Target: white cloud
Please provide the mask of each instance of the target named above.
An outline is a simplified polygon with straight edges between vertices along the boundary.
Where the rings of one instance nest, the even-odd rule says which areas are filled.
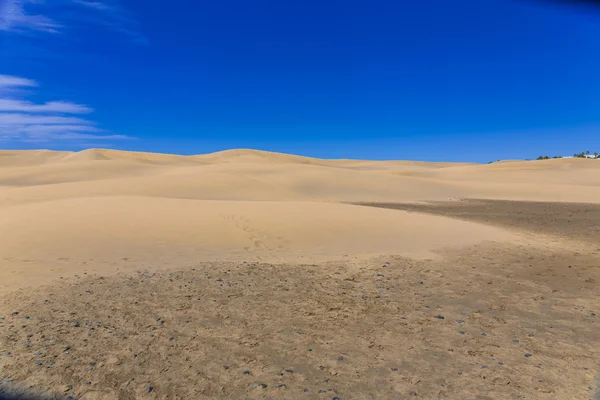
[[[109,30],[129,36],[133,43],[147,45],[149,40],[139,31],[139,23],[128,15],[125,9],[119,6],[117,0],[113,0],[109,3],[103,1],[81,0],[0,0],[0,31],[23,34],[33,32],[57,33],[80,28],[90,22]],[[31,11],[33,4],[38,14]]]
[[[125,135],[117,135],[99,128],[94,121],[81,117],[73,116],[73,114],[88,114],[94,110],[84,105],[66,101],[53,101],[37,104],[33,102],[4,95],[0,99],[0,141],[23,142],[77,141],[84,140],[88,142],[103,140],[127,139]],[[0,75],[0,88],[36,87],[38,83],[29,79],[6,75]]]
[[[37,82],[29,79],[8,75],[4,75],[0,74],[0,90],[6,88],[34,87],[37,86]]]
[[[27,13],[25,9],[26,4],[37,2],[34,0],[4,0],[0,7],[0,31],[11,31],[15,32],[38,31],[56,33],[61,28],[61,24],[44,15],[32,14]]]
[[[4,111],[19,112],[50,113],[87,114],[85,113],[90,113],[94,110],[86,106],[74,103],[62,101],[54,101],[43,104],[37,104],[27,101],[12,99],[0,99],[0,112]]]
[[[73,3],[88,7],[99,10],[108,10],[112,7],[104,3],[96,1],[75,0],[74,0],[71,0],[74,2]]]

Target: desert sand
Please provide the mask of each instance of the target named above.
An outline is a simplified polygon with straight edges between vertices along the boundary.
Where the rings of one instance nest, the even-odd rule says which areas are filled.
[[[347,399],[461,398],[494,399],[589,399],[595,394],[600,346],[600,289],[600,161],[580,159],[499,162],[487,165],[396,161],[327,160],[248,150],[235,150],[199,156],[183,156],[94,149],[80,152],[0,151],[0,392],[18,391],[86,399],[266,398]]]

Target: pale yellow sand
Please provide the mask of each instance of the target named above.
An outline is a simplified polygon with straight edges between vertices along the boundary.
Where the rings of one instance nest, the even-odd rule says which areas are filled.
[[[343,202],[370,201],[405,202],[475,198],[555,201],[600,202],[600,161],[567,159],[529,162],[515,161],[488,165],[391,161],[322,160],[282,154],[245,150],[236,150],[197,156],[182,156],[93,149],[75,153],[43,151],[0,151],[0,291],[42,283],[84,272],[112,273],[142,266],[179,266],[207,260],[223,260],[304,263],[346,259],[356,263],[380,254],[427,255],[429,251],[449,246],[474,244],[488,240],[512,240],[512,233],[493,227],[436,216],[354,206]]]

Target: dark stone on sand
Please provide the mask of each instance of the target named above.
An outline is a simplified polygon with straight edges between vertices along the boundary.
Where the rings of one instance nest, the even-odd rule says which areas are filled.
[[[153,387],[152,386],[148,386],[146,389],[148,393],[149,391],[149,393],[153,391]]]
[[[463,331],[459,331],[459,334],[463,335],[466,333]]]
[[[250,371],[248,370],[244,370],[243,373],[245,375],[250,375]]]
[[[74,324],[74,327],[80,327],[80,324],[77,320]]]
[[[486,337],[484,336],[486,336],[488,335],[484,332],[483,331],[482,336]]]
[[[433,318],[440,319],[444,319],[446,318],[442,315],[440,314],[438,315],[437,315]]]
[[[532,337],[536,336],[532,333],[528,334],[528,337]]]
[[[71,348],[71,346],[66,346],[64,350],[65,351],[69,351]]]
[[[410,393],[409,391],[409,396],[413,397],[417,396],[417,393],[413,391],[411,391]]]
[[[461,315],[466,317],[466,316],[470,315],[468,313],[464,312],[462,312]]]
[[[487,369],[487,365],[483,365],[482,364],[481,369]]]
[[[309,392],[309,389],[308,388],[304,388],[303,391],[303,392],[307,393],[305,392]]]
[[[276,385],[275,383],[275,387],[282,388],[282,387],[286,387],[286,384],[281,383],[277,383]]]
[[[464,323],[466,321],[462,320],[458,319],[460,320],[456,320],[456,322],[460,324],[460,323]]]
[[[344,357],[343,356],[339,356],[338,359],[338,361],[343,361],[344,359]]]
[[[55,364],[55,363],[53,360],[52,363],[51,361],[47,367],[48,368],[50,368],[54,366]]]
[[[21,346],[24,348],[29,348],[31,345],[27,343],[26,343]]]
[[[14,316],[19,314],[19,312],[13,312],[10,314]]]
[[[530,353],[527,353],[523,355],[526,357],[531,357],[534,355]]]
[[[391,367],[391,371],[395,371],[394,372],[398,371],[398,368],[393,367],[392,369]]]
[[[307,348],[307,351],[312,352],[312,348]]]
[[[419,279],[418,284],[422,285],[424,283],[422,282],[424,281],[420,280]]]
[[[282,373],[278,373],[275,375],[279,376],[283,376],[285,374]]]
[[[326,393],[326,390],[322,389],[321,390],[320,388],[319,393]]]
[[[42,361],[40,360],[36,360],[35,363],[35,365],[42,365]]]
[[[285,372],[289,373],[293,373],[293,370],[291,369],[286,369]]]
[[[515,339],[511,342],[516,343],[520,343],[520,341],[516,339]]]
[[[333,397],[332,400],[342,400],[338,397]]]
[[[295,332],[300,335],[304,334],[300,331]]]
[[[223,365],[223,368],[226,370],[230,369],[229,368],[229,366],[227,365]]]

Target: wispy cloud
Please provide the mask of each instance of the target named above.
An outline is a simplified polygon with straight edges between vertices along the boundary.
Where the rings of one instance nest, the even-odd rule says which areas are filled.
[[[0,90],[9,88],[29,87],[33,87],[38,85],[35,81],[29,79],[8,75],[0,75]]]
[[[52,33],[56,33],[63,26],[47,16],[39,14],[29,14],[25,9],[27,4],[37,3],[33,0],[4,0],[0,5],[0,31],[24,32],[31,31],[39,31]]]
[[[38,87],[37,82],[25,78],[0,74],[0,97],[0,120],[0,141],[27,142],[47,142],[60,140],[77,141],[83,140],[87,142],[92,141],[124,139],[128,136],[113,134],[98,127],[94,121],[74,115],[79,115],[92,113],[93,109],[81,104],[65,101],[53,101],[39,104],[26,100],[14,98],[2,93],[2,88]]]
[[[64,113],[81,114],[90,113],[94,110],[86,106],[74,103],[62,101],[54,101],[41,104],[36,104],[28,101],[12,99],[4,99],[0,98],[0,112],[4,111],[19,112],[48,113]]]
[[[26,34],[34,32],[55,34],[84,27],[81,21],[90,21],[106,29],[121,33],[130,37],[134,43],[146,45],[150,42],[140,31],[138,21],[133,18],[114,0],[109,3],[105,1],[71,0],[0,0],[0,31],[21,34]]]
[[[76,4],[77,4],[88,7],[98,10],[110,10],[112,7],[103,2],[95,1],[75,0],[71,0]]]

